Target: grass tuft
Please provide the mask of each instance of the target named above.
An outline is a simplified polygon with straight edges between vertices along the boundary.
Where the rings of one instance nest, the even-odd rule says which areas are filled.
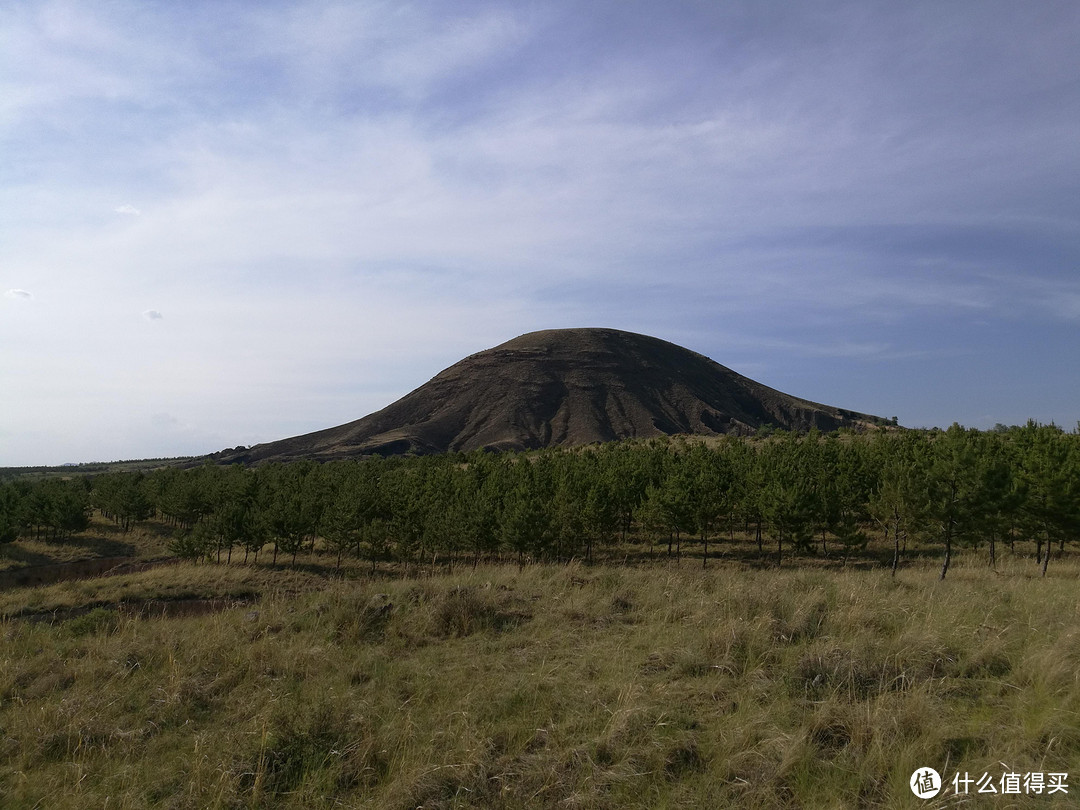
[[[930,765],[945,774],[1036,770],[1080,774],[1080,613],[1074,596],[1077,571],[1062,561],[1055,578],[1004,577],[960,561],[956,578],[942,585],[933,569],[902,571],[895,582],[875,571],[797,571],[683,567],[492,566],[402,579],[323,579],[302,572],[184,565],[3,594],[8,617],[0,620],[0,790],[5,807],[397,808],[402,807],[901,807],[910,801],[907,781],[915,767]],[[183,593],[222,601],[205,613],[119,610],[127,599],[160,600]],[[51,622],[16,607],[83,611]],[[1021,796],[1009,806],[1056,807],[1058,798]]]

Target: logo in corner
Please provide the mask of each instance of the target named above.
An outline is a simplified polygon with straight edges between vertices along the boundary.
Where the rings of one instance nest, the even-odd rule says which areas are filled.
[[[912,791],[916,797],[923,799],[933,798],[942,790],[942,783],[940,774],[932,768],[924,767],[916,770],[912,775],[909,783]]]

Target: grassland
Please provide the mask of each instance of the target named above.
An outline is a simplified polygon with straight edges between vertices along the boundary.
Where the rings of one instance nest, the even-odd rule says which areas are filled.
[[[295,569],[179,563],[134,573],[0,592],[0,807],[68,808],[804,807],[1071,807],[1080,793],[1080,564],[1057,560],[1043,580],[1031,560],[1007,557],[991,572],[983,556],[960,560],[947,582],[939,582],[934,560],[908,566],[893,580],[886,571],[692,564],[482,566],[429,573],[332,576],[312,565]],[[908,777],[924,765],[944,774],[1071,773],[1069,794],[990,796],[944,794],[925,803],[910,794]],[[206,611],[113,609],[180,600],[206,605]]]
[[[0,479],[9,478],[20,478],[30,480],[37,480],[51,478],[68,478],[108,473],[131,472],[146,472],[176,466],[183,467],[199,461],[199,457],[178,457],[100,462],[77,463],[55,466],[44,466],[0,467]]]

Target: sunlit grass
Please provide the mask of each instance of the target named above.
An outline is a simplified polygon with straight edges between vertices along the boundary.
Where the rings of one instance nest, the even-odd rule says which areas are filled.
[[[49,565],[101,558],[121,557],[156,558],[170,555],[168,543],[174,531],[156,521],[136,526],[125,533],[119,526],[95,513],[87,530],[64,539],[52,540],[45,537],[22,536],[13,542],[0,544],[0,572],[17,570],[32,566]]]
[[[724,807],[914,807],[906,781],[917,766],[1000,774],[1004,770],[1080,773],[1080,629],[1076,564],[1061,561],[1044,581],[1020,561],[1000,575],[972,557],[939,583],[934,565],[912,566],[893,579],[887,571],[747,569],[654,564],[634,567],[483,566],[409,578],[336,580],[286,570],[182,564],[121,578],[50,586],[38,600],[52,604],[107,603],[126,593],[149,598],[180,592],[210,596],[242,591],[259,594],[258,601],[202,617],[144,620],[102,609],[52,626],[8,619],[0,624],[0,791],[6,807]],[[1069,803],[1059,796],[1011,797],[1013,806],[1052,807]],[[4,594],[5,607],[30,595]]]

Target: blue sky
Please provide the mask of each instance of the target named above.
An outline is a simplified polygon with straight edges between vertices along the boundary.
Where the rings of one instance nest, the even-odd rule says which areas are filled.
[[[606,326],[651,334],[689,347],[764,383],[797,396],[889,417],[911,426],[1052,421],[1073,429],[1080,412],[1080,3],[1064,2],[632,2],[37,2],[14,1],[0,14],[0,465],[31,465],[200,453],[280,438],[351,421],[384,406],[464,356],[538,328]]]

